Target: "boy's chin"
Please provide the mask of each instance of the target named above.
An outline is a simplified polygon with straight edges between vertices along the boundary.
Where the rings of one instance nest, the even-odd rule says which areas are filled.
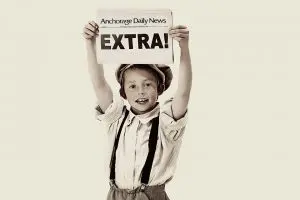
[[[154,108],[156,104],[152,105],[142,106],[137,106],[131,105],[131,110],[136,114],[142,114],[146,113],[150,111]]]

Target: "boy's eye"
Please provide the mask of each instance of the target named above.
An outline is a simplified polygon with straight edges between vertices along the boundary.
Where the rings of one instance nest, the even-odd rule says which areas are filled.
[[[151,83],[146,83],[145,86],[147,86],[147,87],[151,86]]]
[[[131,89],[133,89],[137,86],[133,85],[130,85],[129,88]]]

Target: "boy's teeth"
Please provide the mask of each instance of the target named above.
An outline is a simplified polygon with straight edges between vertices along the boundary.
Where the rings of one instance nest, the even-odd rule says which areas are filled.
[[[146,99],[138,99],[137,102],[146,102],[148,100]]]

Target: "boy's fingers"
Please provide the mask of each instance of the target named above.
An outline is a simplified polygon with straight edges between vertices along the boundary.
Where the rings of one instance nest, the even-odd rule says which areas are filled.
[[[96,35],[95,34],[94,32],[86,28],[85,27],[84,33],[88,34],[92,36]]]
[[[188,27],[183,25],[182,25],[179,25],[171,27],[171,31],[173,29],[186,29]]]
[[[85,33],[82,33],[83,37],[86,39],[92,39],[93,37]]]
[[[177,40],[175,41],[179,41],[183,38],[179,37],[173,37],[173,39]]]
[[[174,38],[175,37],[186,38],[190,35],[182,33],[176,33],[174,34],[170,34],[170,36]]]
[[[93,37],[91,36],[90,35],[86,33],[82,33],[83,36],[87,39],[89,39]]]
[[[88,23],[92,25],[95,25],[95,22],[92,20],[91,19]]]
[[[177,33],[189,33],[189,30],[187,29],[174,29],[173,31],[173,29],[169,31],[170,34]]]
[[[88,34],[93,35],[94,33],[94,32],[87,28],[84,28],[83,32],[87,33]]]
[[[87,23],[94,27],[96,27],[96,23],[94,21],[90,21]]]
[[[85,27],[86,30],[89,30],[96,34],[97,32],[98,34],[99,30],[97,30],[93,27],[91,25],[87,24]]]
[[[93,21],[89,21],[89,24],[96,30],[100,27]]]
[[[90,39],[94,37],[95,36],[97,37],[99,35],[99,31],[98,26],[94,21],[90,21],[84,26],[82,35],[87,39]]]
[[[88,24],[84,27],[94,32],[97,31],[97,27],[96,29],[93,25],[90,24]]]
[[[95,29],[89,24],[86,24],[84,28],[92,31]]]

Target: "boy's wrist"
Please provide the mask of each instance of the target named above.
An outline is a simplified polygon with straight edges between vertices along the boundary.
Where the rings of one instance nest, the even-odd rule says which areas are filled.
[[[181,53],[182,52],[188,52],[189,50],[189,44],[187,43],[184,43],[180,44]]]
[[[95,39],[85,39],[85,42],[88,44],[95,44],[96,40],[95,42]]]
[[[95,40],[86,39],[85,42],[87,48],[90,49],[96,50],[96,44]]]

